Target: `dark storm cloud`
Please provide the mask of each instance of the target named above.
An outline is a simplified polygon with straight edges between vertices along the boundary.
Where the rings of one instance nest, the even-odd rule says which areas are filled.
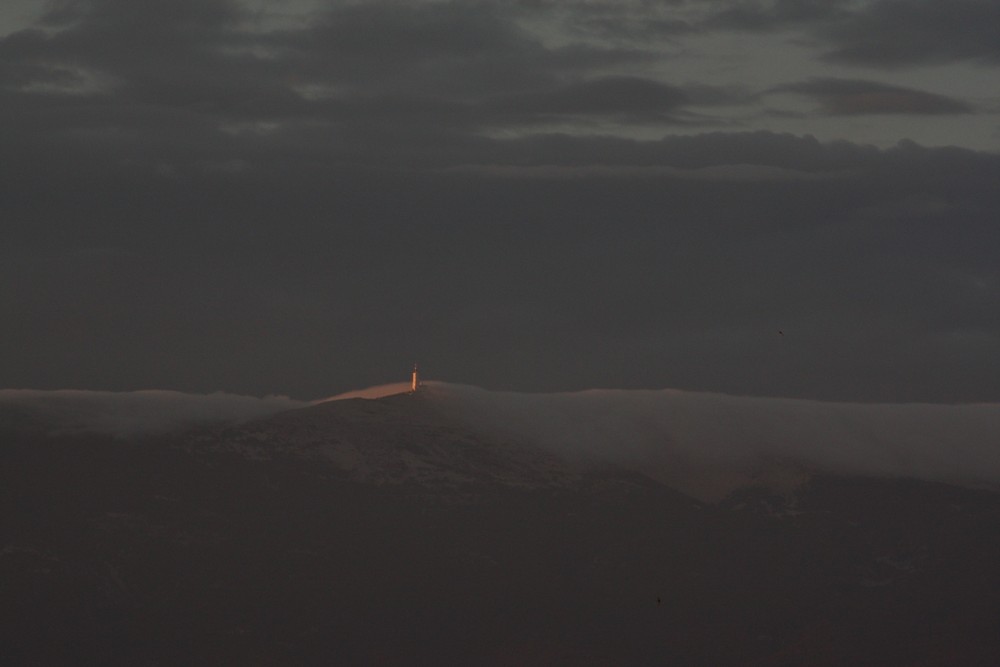
[[[1000,56],[1000,5],[990,0],[958,0],[951,2],[936,0],[872,0],[864,2],[813,0],[776,0],[769,2],[719,2],[697,26],[703,30],[734,30],[767,31],[800,27],[831,46],[826,56],[833,61],[870,66],[893,66],[942,63],[959,60],[997,61]]]
[[[994,155],[904,145],[889,151],[764,133],[703,135],[650,142],[556,136],[461,145],[455,163],[508,164],[508,172],[338,170],[329,157],[325,168],[271,145],[268,155],[281,169],[192,175],[97,173],[82,192],[68,179],[51,183],[61,197],[38,204],[26,190],[5,198],[7,213],[24,258],[56,243],[118,248],[117,254],[64,254],[47,260],[4,262],[2,306],[18,325],[5,333],[4,375],[19,384],[67,383],[102,388],[148,387],[155,379],[185,390],[282,391],[309,398],[394,376],[416,355],[441,377],[500,386],[545,389],[591,386],[673,386],[832,398],[951,399],[997,397],[996,373],[1000,368],[1000,279],[996,267],[999,162]],[[754,179],[746,166],[788,170],[789,178]],[[563,163],[570,177],[518,165]],[[746,165],[724,180],[717,173],[726,166]]]
[[[488,99],[481,107],[484,116],[496,115],[492,122],[516,123],[528,121],[563,120],[594,118],[612,119],[622,123],[637,122],[681,123],[696,122],[707,125],[712,123],[706,116],[693,116],[690,106],[711,107],[745,103],[752,97],[740,88],[703,85],[690,85],[678,86],[636,76],[605,76],[539,90]]]
[[[962,60],[996,63],[1000,56],[1000,6],[992,0],[866,0],[859,2],[851,0],[714,0],[701,3],[587,3],[587,9],[572,12],[576,24],[599,34],[643,42],[652,37],[668,40],[680,35],[732,30],[763,32],[796,29],[828,46],[827,57],[833,61],[870,66],[896,66],[943,63]]]
[[[249,114],[267,117],[277,109],[287,113],[302,105],[280,79],[281,71],[272,63],[241,50],[254,46],[254,40],[238,30],[242,14],[235,3],[219,1],[169,3],[158,0],[134,2],[106,1],[71,4],[72,12],[55,12],[47,18],[58,30],[47,34],[36,30],[18,33],[5,40],[22,46],[0,50],[0,58],[68,69],[97,78],[97,90],[112,98],[113,102],[139,112],[156,107],[168,107],[192,113],[242,117]]]
[[[268,34],[262,38],[289,71],[289,76],[303,83],[330,84],[342,91],[386,91],[437,95],[463,100],[483,95],[543,88],[597,68],[649,60],[651,55],[639,49],[574,43],[549,47],[517,24],[502,4],[450,2],[430,3],[396,3],[376,2],[338,6],[324,13],[304,29]]]
[[[844,142],[822,143],[813,138],[759,131],[740,133],[713,132],[690,136],[668,136],[658,140],[640,140],[603,136],[576,137],[564,134],[534,135],[526,138],[492,142],[480,146],[482,162],[522,165],[548,165],[630,167],[666,166],[689,171],[728,165],[752,165],[785,169],[812,174],[854,170],[876,162],[877,148]]]
[[[842,20],[823,30],[837,45],[829,55],[831,59],[851,63],[876,66],[885,65],[932,64],[966,59],[993,62],[1000,60],[1000,5],[990,0],[957,0],[946,2],[934,0],[882,0],[871,3]]]
[[[735,98],[732,89],[703,85],[678,86],[635,76],[593,76],[590,71],[651,58],[642,50],[571,43],[549,48],[517,26],[498,6],[470,6],[463,3],[368,3],[334,6],[297,29],[258,30],[234,2],[172,3],[156,0],[133,3],[107,1],[71,4],[46,16],[49,32],[30,28],[0,41],[0,77],[5,75],[8,117],[43,143],[58,137],[68,147],[89,143],[152,169],[190,168],[194,165],[256,166],[271,159],[271,150],[335,154],[348,161],[446,164],[481,142],[474,134],[479,128],[512,128],[544,122],[608,120],[635,122],[712,122],[682,109],[686,101],[702,105],[722,105]]]
[[[972,107],[964,102],[945,96],[907,88],[869,81],[826,78],[816,78],[808,81],[788,84],[774,88],[771,92],[790,92],[806,95],[820,102],[827,113],[838,115],[880,114],[964,114],[973,112]]]
[[[278,392],[309,398],[394,379],[418,357],[437,378],[525,389],[662,386],[822,397],[950,400],[1000,398],[1000,275],[997,271],[1000,163],[994,154],[904,144],[888,149],[767,132],[717,133],[648,139],[573,134],[580,127],[636,128],[636,123],[694,123],[691,109],[749,102],[754,95],[739,88],[658,78],[651,45],[546,39],[514,20],[538,9],[505,5],[378,3],[335,5],[294,27],[267,28],[229,2],[105,1],[61,5],[42,25],[0,38],[0,217],[4,222],[0,254],[0,385],[124,390],[155,386],[193,391]],[[951,100],[920,91],[847,80],[816,80],[785,89],[816,98],[835,112],[945,113]],[[781,20],[808,20],[787,5]],[[562,132],[531,132],[547,122]],[[612,19],[614,4],[593,13]],[[639,16],[642,2],[621,10]]]
[[[668,85],[638,82],[587,82],[591,69],[650,59],[651,55],[636,49],[591,46],[579,43],[547,48],[494,8],[463,3],[367,3],[336,6],[297,29],[258,31],[234,2],[177,3],[153,0],[136,3],[105,0],[71,4],[46,16],[46,24],[57,32],[29,28],[0,41],[0,84],[29,94],[45,83],[51,92],[90,95],[91,108],[114,117],[126,106],[133,117],[169,108],[180,114],[216,123],[257,121],[334,124],[348,122],[369,125],[380,119],[408,123],[455,124],[477,123],[476,114],[491,115],[488,101],[504,95],[526,98],[563,97],[562,108],[579,102],[583,114],[598,101],[592,97],[602,85],[619,98],[606,103],[621,108],[633,102],[674,106]],[[162,114],[154,122],[163,130]],[[35,101],[25,96],[25,109]]]
[[[769,30],[783,28],[793,25],[823,23],[848,16],[847,7],[853,3],[843,0],[775,0],[771,2],[740,1],[714,3],[719,8],[705,20],[704,27],[714,29]]]
[[[667,118],[689,100],[683,91],[676,87],[637,77],[605,77],[599,79],[574,83],[560,88],[512,96],[494,105],[502,112],[533,117],[552,118],[579,116],[598,116],[640,118]]]
[[[193,31],[229,25],[245,15],[239,3],[233,0],[178,0],[168,3],[157,0],[138,0],[131,2],[120,0],[57,0],[49,3],[50,8],[41,20],[42,25],[53,27],[65,27],[83,21],[110,26],[127,26],[146,31],[174,30]]]
[[[555,0],[531,0],[527,2],[510,3],[504,6],[516,16],[554,18],[562,28],[578,36],[603,38],[627,42],[638,42],[681,36],[699,30],[697,23],[677,13],[678,9],[683,9],[689,4],[684,0],[664,0],[655,4],[641,0],[587,0],[577,1]]]
[[[237,3],[224,0],[181,0],[177,2],[158,0],[140,0],[133,2],[118,0],[84,0],[59,4],[41,20],[40,27],[13,35],[9,39],[20,40],[25,48],[14,50],[20,57],[51,61],[59,59],[75,65],[98,67],[113,76],[155,78],[170,81],[176,79],[181,71],[197,77],[195,66],[209,68],[205,75],[218,74],[217,68],[225,59],[219,48],[240,40],[236,29],[243,15]]]
[[[369,90],[387,87],[452,92],[460,91],[471,85],[488,89],[509,80],[519,85],[534,76],[524,65],[539,55],[543,49],[508,20],[485,6],[480,8],[462,3],[364,3],[333,8],[304,29],[269,35],[266,41],[279,48],[294,73],[305,81],[334,83]]]

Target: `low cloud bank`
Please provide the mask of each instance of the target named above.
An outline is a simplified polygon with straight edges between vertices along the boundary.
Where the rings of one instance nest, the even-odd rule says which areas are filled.
[[[59,432],[99,432],[123,436],[171,431],[204,424],[241,422],[308,405],[283,396],[253,397],[222,393],[192,394],[161,390],[126,392],[112,392],[65,390],[52,391],[0,389],[0,424],[9,427],[27,427]]]
[[[578,459],[623,465],[662,480],[683,491],[705,498],[716,497],[754,480],[775,482],[775,474],[794,477],[815,470],[836,473],[903,477],[996,488],[1000,487],[1000,404],[941,405],[921,404],[860,404],[736,396],[668,390],[648,391],[594,390],[576,393],[534,394],[489,391],[462,385],[429,383],[427,391],[439,404],[479,428]]]

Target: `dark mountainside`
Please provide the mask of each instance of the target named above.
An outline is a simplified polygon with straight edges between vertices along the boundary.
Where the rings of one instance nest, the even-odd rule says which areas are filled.
[[[1000,495],[928,482],[815,475],[792,494],[747,487],[718,504],[701,504],[633,471],[584,467],[528,447],[485,437],[444,415],[424,395],[330,402],[244,424],[123,440],[92,433],[48,434],[33,415],[4,415],[0,454],[0,654],[5,665],[366,665],[449,664],[514,665],[1000,665]]]

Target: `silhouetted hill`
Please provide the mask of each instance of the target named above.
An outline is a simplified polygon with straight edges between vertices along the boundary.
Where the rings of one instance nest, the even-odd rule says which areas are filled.
[[[744,486],[719,503],[700,503],[635,470],[569,456],[480,429],[420,393],[373,400],[334,401],[241,423],[158,435],[115,437],[93,432],[50,434],[35,426],[6,430],[0,441],[0,651],[10,665],[484,664],[489,665],[994,665],[1000,663],[1000,501],[996,494],[923,481],[813,473],[800,487]]]

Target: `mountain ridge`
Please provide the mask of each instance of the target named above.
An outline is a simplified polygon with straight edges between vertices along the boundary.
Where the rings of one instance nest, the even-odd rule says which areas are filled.
[[[447,664],[673,664],[714,666],[834,664],[991,666],[1000,661],[1000,533],[1000,494],[918,479],[834,474],[814,470],[790,487],[771,483],[769,461],[750,469],[749,481],[710,504],[682,494],[663,480],[608,460],[572,457],[573,450],[534,439],[539,432],[483,429],[475,413],[455,409],[433,385],[428,392],[379,399],[332,401],[233,424],[127,436],[91,431],[6,431],[0,437],[0,651],[11,665]],[[576,404],[557,403],[560,417],[576,416]],[[601,425],[607,416],[594,413],[586,426]]]

